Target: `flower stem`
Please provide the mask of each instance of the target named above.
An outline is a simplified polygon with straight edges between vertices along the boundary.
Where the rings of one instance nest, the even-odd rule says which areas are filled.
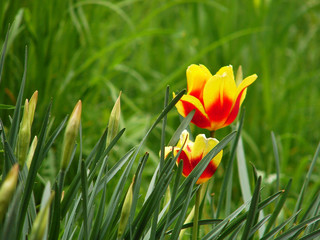
[[[215,134],[215,133],[214,129],[213,131],[210,131],[210,137],[213,138],[214,138]]]
[[[195,206],[195,210],[194,214],[193,225],[192,240],[197,240],[198,238],[198,229],[199,213],[199,207],[201,200],[201,190],[203,186],[202,183],[201,185],[198,189],[196,193]]]

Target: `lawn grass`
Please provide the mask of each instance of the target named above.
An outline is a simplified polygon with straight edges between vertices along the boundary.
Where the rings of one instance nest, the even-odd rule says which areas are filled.
[[[147,130],[163,107],[166,86],[170,85],[170,94],[186,88],[186,67],[194,62],[206,65],[213,73],[223,66],[232,64],[235,71],[241,64],[246,77],[256,72],[258,80],[249,87],[244,105],[246,110],[242,133],[244,148],[250,179],[254,179],[249,161],[266,176],[262,179],[265,190],[261,193],[266,195],[277,190],[275,182],[267,183],[271,175],[277,173],[273,142],[277,145],[280,164],[280,188],[284,189],[289,179],[293,178],[290,198],[297,198],[320,139],[320,95],[319,91],[320,68],[320,5],[317,1],[261,0],[212,1],[208,0],[102,1],[47,0],[23,1],[4,0],[0,5],[0,46],[2,46],[10,23],[10,31],[3,73],[0,85],[0,104],[15,105],[24,69],[24,54],[26,44],[29,50],[26,87],[24,97],[30,97],[35,90],[39,90],[38,112],[45,112],[48,102],[53,98],[52,113],[54,120],[52,127],[56,127],[72,109],[79,98],[83,103],[82,125],[83,137],[83,155],[87,156],[107,125],[111,109],[121,90],[121,114],[120,128],[125,127],[126,131],[113,152],[112,164],[134,146],[140,143]],[[158,163],[161,138],[160,124],[151,134],[143,149],[151,154],[144,171],[144,178],[150,179]],[[53,180],[59,168],[60,145],[54,145],[41,169],[42,175],[47,179]],[[316,161],[304,202],[310,202],[318,192],[320,181],[318,173],[320,166]],[[226,155],[215,177],[212,191],[218,194],[226,168],[230,149],[225,150]],[[175,109],[167,114],[167,142],[180,123]],[[235,165],[234,172],[233,196],[237,201],[242,199],[237,180],[238,176]],[[6,127],[10,126],[8,115],[12,115],[13,111],[3,106],[1,117]],[[235,125],[217,132],[216,137],[221,140]],[[35,129],[40,127],[44,114],[35,115]],[[288,202],[286,218],[294,213],[294,203]],[[69,184],[75,171],[70,170],[70,175],[65,178]],[[194,133],[200,133],[201,129],[191,126]],[[232,201],[232,208],[240,207],[236,201]],[[149,186],[142,183],[142,189]],[[275,136],[272,141],[271,130]]]

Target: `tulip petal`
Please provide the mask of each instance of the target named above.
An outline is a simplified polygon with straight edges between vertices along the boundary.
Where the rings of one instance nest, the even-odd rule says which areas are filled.
[[[207,140],[204,134],[198,134],[195,140],[191,154],[191,163],[194,168],[203,157],[204,149],[205,149],[207,144]]]
[[[185,117],[193,110],[195,109],[196,110],[193,118],[191,122],[201,128],[209,128],[210,126],[210,121],[207,114],[206,113],[203,106],[199,100],[193,96],[189,95],[182,95],[184,96],[180,99],[176,105],[177,111],[178,109],[179,114]]]
[[[234,106],[233,106],[228,118],[225,123],[224,126],[226,126],[232,123],[238,114],[240,106],[244,100],[246,92],[246,88],[250,85],[257,79],[257,75],[255,74],[252,75],[244,79],[241,83],[238,88],[238,93],[237,98],[235,102]]]
[[[187,155],[185,151],[181,151],[181,152],[177,160],[177,164],[179,164],[182,159],[183,163],[183,168],[182,173],[184,177],[186,177],[190,174],[193,169],[192,164],[191,166],[190,160]]]
[[[202,102],[203,88],[205,84],[212,75],[208,69],[203,65],[197,65],[193,64],[188,67],[188,68],[186,72],[187,78],[187,80],[188,94],[193,96],[197,98]]]
[[[231,82],[231,77],[227,75],[223,76],[219,75],[213,75],[207,83],[204,88],[203,98],[204,100],[204,105],[206,112],[208,116],[211,121],[211,130],[215,130],[221,127],[227,119],[232,107],[236,92]]]

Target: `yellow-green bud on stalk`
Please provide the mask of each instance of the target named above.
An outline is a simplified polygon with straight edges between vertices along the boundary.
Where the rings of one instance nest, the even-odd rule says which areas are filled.
[[[28,99],[26,99],[24,107],[23,117],[20,126],[18,137],[17,149],[17,153],[18,161],[22,168],[24,164],[26,159],[29,147],[31,135],[31,127],[29,117],[29,104]]]
[[[50,209],[50,205],[53,199],[55,192],[52,192],[51,195],[44,208],[40,210],[33,224],[31,233],[30,238],[30,240],[42,240],[45,233],[48,222],[49,215]]]
[[[34,153],[37,145],[38,139],[37,141],[37,136],[35,136],[33,140],[29,149],[29,150],[26,162],[28,169],[30,168],[31,162],[33,158]]]
[[[235,81],[236,81],[237,86],[239,86],[243,79],[243,74],[242,67],[241,64],[238,68]]]
[[[34,115],[37,103],[38,97],[38,91],[35,91],[31,98],[29,102],[29,110],[28,117],[30,124],[31,127],[34,119]]]
[[[79,129],[81,117],[81,114],[82,104],[80,99],[74,108],[72,113],[67,124],[66,129],[64,136],[62,153],[61,170],[61,171],[65,171],[69,163],[74,147],[75,142]]]
[[[118,131],[120,118],[121,110],[120,102],[121,92],[120,92],[119,96],[116,101],[110,115],[108,126],[107,145],[109,145],[109,144],[113,138],[117,135]]]
[[[118,230],[118,239],[123,235],[123,231],[124,232],[129,218],[132,204],[133,194],[133,187],[135,179],[135,176],[129,188],[124,201],[121,213]]]
[[[5,215],[10,201],[16,188],[18,177],[19,169],[19,165],[17,164],[15,164],[11,169],[3,182],[0,189],[0,221],[1,223]]]

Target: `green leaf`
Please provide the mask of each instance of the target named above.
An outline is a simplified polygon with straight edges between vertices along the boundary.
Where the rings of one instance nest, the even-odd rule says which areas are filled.
[[[183,165],[183,161],[180,161],[177,169],[174,183],[172,191],[172,193],[170,201],[170,206],[168,211],[167,214],[166,220],[165,220],[163,229],[160,234],[160,238],[161,240],[164,236],[164,234],[169,225],[169,219],[172,212],[174,208],[174,202],[175,202],[178,191],[178,189],[180,181],[182,175]]]
[[[288,223],[294,219],[294,217],[300,213],[300,211],[298,211],[298,212],[294,214],[289,218],[281,224],[273,229],[269,232],[264,234],[264,236],[260,239],[263,240],[267,240],[272,238],[285,227]]]
[[[88,239],[88,199],[88,192],[87,173],[87,169],[86,165],[84,161],[81,161],[81,183],[82,195],[82,199],[83,205],[82,203],[83,211],[83,216],[84,234],[84,239]]]
[[[298,211],[300,209],[304,198],[305,192],[308,186],[311,175],[315,165],[320,152],[320,143],[319,143],[315,153],[309,169],[307,174],[305,178],[305,180],[299,194],[298,199],[295,206],[294,213]],[[293,223],[296,223],[297,219],[297,217],[296,216]]]
[[[226,236],[232,232],[233,232],[233,230],[247,218],[248,212],[247,212],[240,216],[239,216],[231,222],[230,223],[223,232],[219,235],[218,240],[224,239]],[[281,191],[279,191],[258,204],[257,212],[258,210],[258,212],[265,208],[267,206],[278,198],[283,192]]]
[[[265,230],[264,234],[268,232],[271,228],[275,222],[279,214],[283,207],[288,195],[290,191],[292,180],[293,179],[290,179],[279,201],[278,201],[276,206],[273,212],[265,229]]]
[[[0,232],[1,236],[0,239],[17,239],[17,231],[12,231],[13,229],[17,229],[18,220],[18,212],[21,198],[23,191],[23,184],[19,184],[14,195],[8,208],[8,210],[3,223],[3,227],[1,233]]]
[[[175,240],[176,240],[179,238],[179,234],[180,232],[185,219],[185,215],[186,215],[191,197],[192,190],[194,185],[197,180],[198,179],[193,178],[190,185],[189,185],[187,194],[185,195],[185,199],[178,219],[173,230],[172,234],[170,239]]]
[[[276,177],[277,175],[276,184],[276,189],[279,190],[280,182],[280,160],[279,153],[278,149],[275,135],[273,131],[271,133],[272,143],[274,155],[276,167]]]
[[[21,110],[23,94],[26,80],[27,68],[27,63],[28,55],[27,46],[25,49],[25,58],[24,71],[21,84],[20,87],[19,93],[17,98],[16,105],[14,112],[10,130],[9,135],[8,141],[12,149],[15,149],[17,139],[18,135],[19,126],[20,122],[20,110]],[[11,168],[10,166],[6,166],[8,167]]]
[[[8,42],[8,38],[10,30],[10,26],[9,26],[7,31],[4,43],[2,49],[0,61],[0,83],[1,85],[2,74],[5,58],[7,47]]]
[[[220,233],[229,223],[229,222],[234,220],[249,204],[249,202],[242,205],[232,213],[228,216],[214,228],[207,234],[201,239],[203,240],[207,240],[212,239],[220,234]],[[235,230],[236,226],[240,224],[241,222],[234,224],[234,228]]]
[[[100,228],[103,220],[103,216],[106,202],[106,190],[107,190],[106,186],[106,182],[104,182],[103,193],[101,198],[97,215],[95,219],[95,221],[91,232],[90,239],[90,240],[94,240],[97,239],[99,231]]]
[[[228,183],[232,184],[232,178],[233,174],[232,173],[233,169],[233,165],[236,153],[237,146],[241,132],[243,124],[245,114],[245,110],[243,108],[242,110],[241,117],[234,141],[232,147],[229,160],[227,164],[226,171],[224,175],[222,185],[220,189],[219,199],[218,201],[216,213],[216,217],[218,218],[220,214],[221,209],[223,200],[226,195],[226,190],[230,191],[229,190],[228,188],[232,189],[230,188],[233,186]],[[227,200],[225,201],[230,203],[231,199],[225,199]],[[226,211],[227,213],[230,211],[228,210],[226,205]],[[227,196],[231,197],[231,194]]]
[[[294,236],[301,230],[305,228],[308,225],[310,225],[320,220],[320,215],[314,217],[302,222],[294,227],[290,228],[290,229],[283,233],[278,237],[274,240],[285,240],[290,238]]]
[[[45,143],[45,139],[47,131],[50,114],[52,104],[50,103],[47,109],[47,110],[42,126],[39,137],[38,142],[30,167],[23,195],[21,201],[21,205],[19,211],[18,233],[18,239],[21,236],[24,223],[27,209],[33,189],[34,184],[39,167],[44,158],[43,154],[43,148]]]
[[[190,123],[195,113],[195,110],[192,110],[183,120],[174,133],[171,138],[168,144],[168,146],[174,146],[178,141],[183,130],[185,130]]]
[[[300,240],[312,240],[319,236],[320,236],[320,229],[318,230],[317,230],[309,234],[304,236],[305,237],[300,238]]]
[[[246,240],[249,239],[250,235],[250,231],[253,225],[254,221],[256,217],[259,199],[260,195],[261,177],[261,175],[258,179],[254,192],[251,202],[248,214],[246,223],[243,234],[242,235],[242,240]]]
[[[252,228],[250,230],[249,238],[253,237],[254,233],[259,230],[262,225],[265,224],[266,221],[268,221],[271,215],[272,214],[270,214],[266,216],[259,221],[256,225],[252,226]]]

